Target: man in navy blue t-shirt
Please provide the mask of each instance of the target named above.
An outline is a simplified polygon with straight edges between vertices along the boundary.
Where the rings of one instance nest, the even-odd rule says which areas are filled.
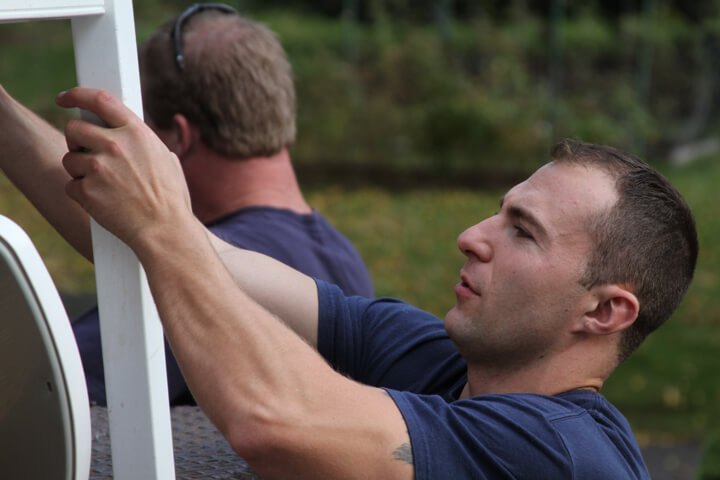
[[[395,478],[399,479],[566,478],[649,478],[637,445],[625,418],[598,393],[609,374],[676,310],[692,279],[698,250],[694,218],[680,194],[659,174],[642,161],[610,147],[563,140],[553,148],[551,162],[505,194],[497,214],[465,230],[457,242],[467,259],[454,290],[458,301],[443,321],[397,300],[349,298],[334,286],[315,280],[255,252],[241,250],[208,233],[180,200],[187,194],[172,157],[159,153],[158,142],[122,103],[91,89],[74,89],[57,96],[60,106],[90,109],[111,128],[97,129],[75,121],[65,131],[72,149],[63,162],[73,179],[67,186],[68,195],[93,214],[100,223],[131,246],[146,270],[167,338],[197,402],[237,451],[263,478]],[[176,201],[149,205],[148,193],[160,189]],[[112,178],[125,178],[128,170],[141,172],[139,184],[113,182]]]

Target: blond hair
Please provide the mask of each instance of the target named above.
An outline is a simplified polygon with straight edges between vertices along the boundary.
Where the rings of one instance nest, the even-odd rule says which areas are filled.
[[[272,155],[293,145],[295,138],[295,95],[291,68],[285,53],[273,32],[263,25],[236,14],[208,10],[192,15],[183,26],[182,35],[185,68],[181,71],[175,62],[171,33],[176,19],[169,20],[145,42],[140,51],[140,64],[145,115],[159,129],[170,128],[174,114],[181,113],[200,131],[202,140],[212,149],[225,155],[246,158]]]

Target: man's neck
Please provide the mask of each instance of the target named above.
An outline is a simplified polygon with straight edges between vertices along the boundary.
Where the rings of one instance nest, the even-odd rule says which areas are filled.
[[[460,398],[468,398],[485,394],[524,393],[533,393],[547,395],[554,395],[571,390],[584,389],[599,391],[612,369],[609,365],[594,363],[592,356],[579,357],[567,352],[565,354],[520,365],[509,366],[487,365],[468,365],[468,381],[461,394]]]
[[[255,206],[266,206],[286,209],[302,214],[311,213],[312,209],[305,200],[299,186],[286,149],[270,157],[243,159],[235,159],[220,155],[204,148],[204,151],[194,152],[183,159],[183,163],[195,214],[204,224],[240,209]]]

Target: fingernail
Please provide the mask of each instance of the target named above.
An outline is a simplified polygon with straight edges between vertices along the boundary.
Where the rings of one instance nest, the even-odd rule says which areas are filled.
[[[55,102],[61,106],[62,106],[61,103],[64,97],[64,96],[67,92],[67,90],[63,91],[62,91],[56,95],[55,100]]]

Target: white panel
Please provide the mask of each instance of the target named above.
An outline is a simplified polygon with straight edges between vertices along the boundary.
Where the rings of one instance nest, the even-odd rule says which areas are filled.
[[[68,18],[86,15],[95,15],[104,13],[105,0],[0,0],[0,22],[15,21],[21,21],[35,19],[45,19]]]

